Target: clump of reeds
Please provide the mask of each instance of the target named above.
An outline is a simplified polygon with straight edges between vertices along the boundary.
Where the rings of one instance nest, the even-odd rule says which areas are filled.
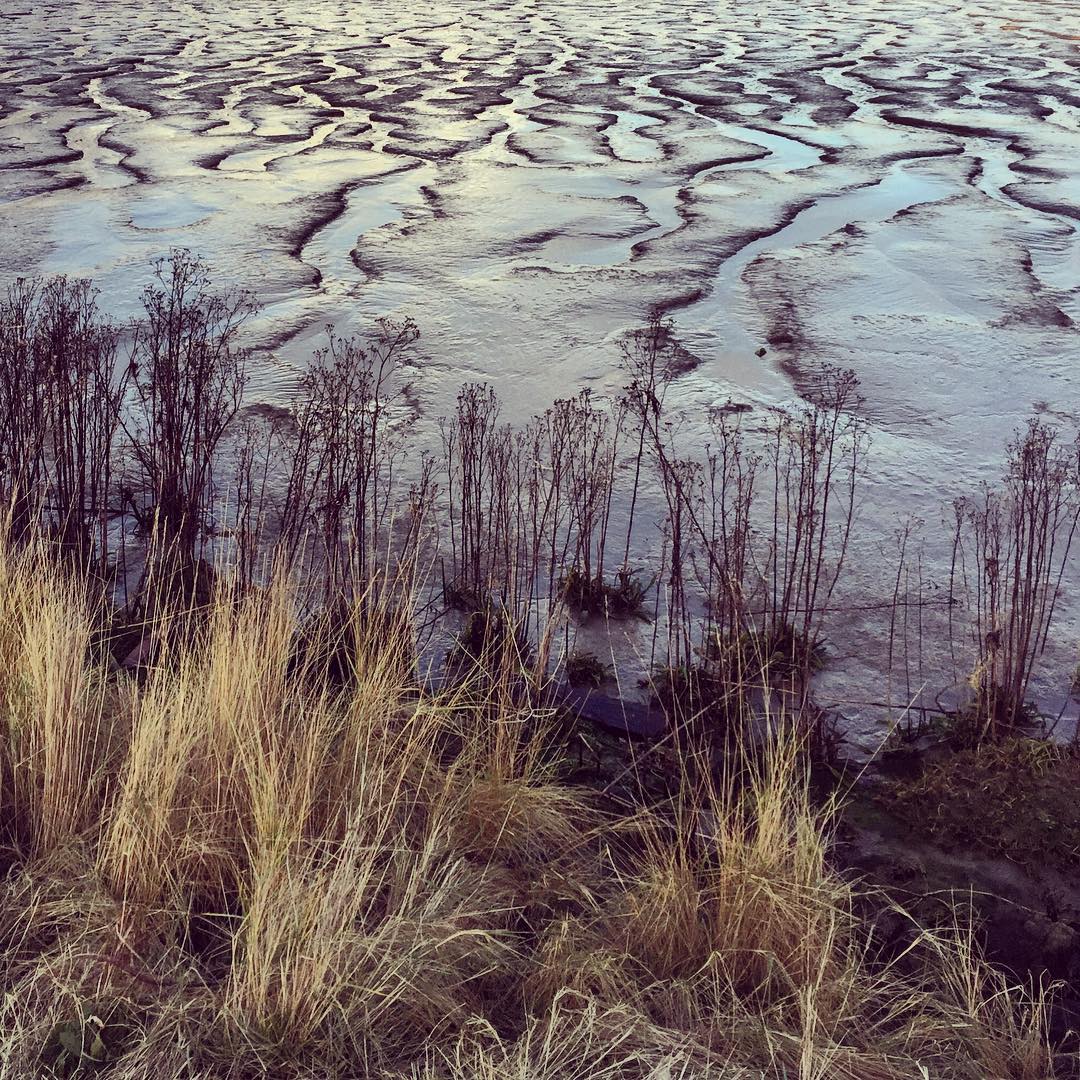
[[[650,461],[658,475],[666,507],[664,588],[667,611],[668,647],[659,667],[661,696],[689,718],[721,715],[738,723],[749,698],[771,690],[779,678],[787,680],[794,713],[813,718],[809,702],[810,677],[824,664],[824,621],[846,561],[854,523],[858,484],[867,447],[866,427],[858,415],[858,384],[853,372],[825,368],[814,389],[796,408],[772,408],[758,429],[749,433],[740,415],[721,410],[707,417],[711,441],[700,456],[686,456],[665,402],[678,358],[672,347],[670,326],[657,316],[625,344],[623,365],[630,379],[625,391],[625,406],[637,429],[637,460],[632,508],[637,504],[642,461]]]
[[[1034,419],[1009,442],[1003,483],[997,488],[986,485],[978,496],[959,498],[954,504],[954,533],[950,596],[965,602],[974,654],[970,703],[956,714],[952,732],[966,742],[996,739],[1038,721],[1038,714],[1028,700],[1029,686],[1047,642],[1067,569],[1072,565],[1073,543],[1080,520],[1080,441],[1063,445],[1056,429]]]
[[[340,340],[331,334],[329,346],[317,353],[309,370],[303,376],[291,430],[282,439],[289,477],[283,494],[277,546],[291,560],[295,559],[306,539],[314,536],[319,546],[316,556],[330,592],[347,585],[361,592],[387,569],[390,524],[402,508],[395,505],[395,473],[405,449],[404,418],[397,412],[404,391],[396,375],[401,355],[418,336],[414,324],[380,320],[368,340]]]
[[[130,400],[121,415],[127,435],[126,449],[135,464],[131,508],[147,532],[154,531],[162,548],[174,548],[184,560],[192,559],[208,525],[216,500],[216,462],[218,447],[240,405],[246,381],[247,353],[237,343],[237,333],[255,306],[245,292],[213,290],[205,263],[185,251],[175,251],[170,258],[154,263],[155,280],[143,293],[144,318],[135,324],[128,371]]]
[[[45,281],[18,280],[0,300],[0,493],[12,538],[21,540],[42,525],[56,537],[62,549],[85,567],[104,571],[109,557],[108,516],[118,497],[115,487],[118,438],[126,379],[117,369],[119,329],[99,316],[90,283],[60,277]]]
[[[693,726],[726,738],[753,721],[765,702],[781,700],[827,753],[829,719],[813,702],[813,676],[829,660],[826,646],[854,529],[867,437],[854,374],[826,367],[798,403],[757,413],[721,407],[696,418],[682,417],[670,393],[685,364],[670,322],[657,315],[624,341],[624,391],[607,402],[586,391],[558,401],[522,425],[504,423],[493,387],[467,383],[442,428],[441,452],[408,456],[412,409],[404,372],[419,329],[412,323],[381,320],[354,338],[331,337],[299,380],[295,400],[265,420],[242,409],[248,359],[240,333],[254,306],[246,294],[214,288],[205,263],[183,250],[155,263],[140,318],[120,328],[99,315],[90,283],[59,280],[14,283],[0,301],[0,488],[13,544],[43,533],[105,593],[124,600],[130,625],[116,656],[140,658],[162,643],[162,612],[178,603],[207,605],[220,566],[238,591],[266,580],[269,566],[286,564],[305,579],[310,601],[363,598],[372,610],[426,566],[438,566],[443,587],[426,591],[423,621],[453,654],[447,610],[459,610],[467,622],[456,638],[470,656],[509,626],[519,653],[558,661],[574,652],[575,627],[596,620],[650,622],[638,641],[656,693],[675,727]],[[1076,528],[1078,453],[1045,424],[1035,422],[1012,443],[1004,486],[956,503],[950,611],[968,598],[974,647],[971,703],[956,714],[953,727],[975,741],[1035,718],[1026,698],[1037,661],[1048,639]],[[896,648],[906,651],[909,628],[897,624],[898,576],[889,628],[890,673]],[[642,567],[640,550],[659,539],[659,555]],[[700,426],[694,440],[679,430],[691,418]]]

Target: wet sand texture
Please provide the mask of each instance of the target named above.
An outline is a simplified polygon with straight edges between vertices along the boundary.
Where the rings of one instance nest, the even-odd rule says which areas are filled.
[[[221,279],[252,287],[263,301],[252,400],[282,403],[328,321],[346,333],[378,315],[413,315],[425,336],[413,387],[426,423],[447,410],[462,380],[493,381],[512,420],[587,384],[603,394],[618,389],[617,340],[654,308],[670,311],[681,343],[699,363],[670,400],[691,418],[728,397],[757,407],[790,399],[819,362],[852,366],[861,378],[874,437],[852,594],[884,593],[877,556],[901,515],[915,511],[936,524],[942,504],[998,470],[1007,436],[1033,410],[1074,422],[1080,406],[1080,8],[1070,0],[1031,0],[1008,11],[992,1],[828,0],[796,4],[661,2],[334,3],[329,0],[158,4],[8,1],[0,37],[0,275],[61,272],[94,276],[117,315],[133,310],[151,258],[178,244],[205,255]],[[881,627],[853,617],[838,650],[863,657]],[[1080,633],[1069,604],[1060,634],[1063,665]]]

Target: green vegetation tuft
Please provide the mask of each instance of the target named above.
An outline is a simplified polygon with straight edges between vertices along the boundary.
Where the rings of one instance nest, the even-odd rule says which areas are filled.
[[[927,765],[916,779],[888,782],[886,800],[891,810],[937,843],[962,849],[973,847],[992,855],[1003,856],[1033,869],[1048,865],[1072,872],[1080,862],[1080,756],[1075,747],[1058,746],[1042,740],[1017,737],[963,748]]]

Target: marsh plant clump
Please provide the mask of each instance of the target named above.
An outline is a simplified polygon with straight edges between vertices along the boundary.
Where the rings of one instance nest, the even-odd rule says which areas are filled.
[[[1063,443],[1057,430],[1034,418],[1009,444],[1005,474],[999,487],[984,486],[980,494],[955,501],[951,591],[961,589],[969,599],[973,617],[970,628],[976,657],[971,679],[973,701],[964,718],[974,740],[1001,736],[1031,725],[1033,711],[1028,702],[1028,690],[1037,661],[1045,648],[1080,521],[1080,442]]]
[[[565,677],[570,686],[577,688],[598,688],[611,677],[611,668],[598,656],[592,652],[584,650],[574,650],[565,659]]]
[[[640,571],[622,569],[616,572],[612,581],[606,581],[599,577],[587,578],[583,571],[574,568],[559,584],[566,603],[575,614],[586,619],[595,617],[619,620],[634,618],[648,619],[647,605],[654,582],[643,580]]]

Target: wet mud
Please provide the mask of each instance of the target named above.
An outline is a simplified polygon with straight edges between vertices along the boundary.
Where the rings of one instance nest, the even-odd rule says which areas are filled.
[[[264,306],[251,331],[258,353],[250,394],[253,404],[284,405],[328,322],[348,334],[380,315],[413,316],[423,332],[421,360],[409,376],[428,435],[465,379],[492,381],[513,420],[581,387],[617,391],[619,339],[655,309],[668,312],[689,365],[671,402],[686,415],[690,441],[703,407],[733,402],[752,411],[793,400],[821,364],[849,365],[861,378],[874,439],[835,674],[824,683],[871,736],[880,718],[868,702],[881,699],[879,602],[891,591],[883,552],[903,515],[918,514],[936,528],[944,505],[1000,470],[1006,438],[1033,411],[1075,421],[1080,408],[1080,12],[1069,0],[1032,0],[1008,12],[989,0],[823,0],[795,5],[554,2],[340,4],[332,1],[45,2],[6,8],[0,38],[0,277],[51,272],[94,277],[114,314],[131,314],[152,258],[180,245],[205,255],[221,279],[253,289]],[[1080,634],[1076,603],[1065,603],[1053,659],[1061,675],[1039,689],[1051,702],[1068,683]],[[855,691],[844,662],[855,657],[874,670]],[[927,576],[940,573],[942,553],[930,547]]]

